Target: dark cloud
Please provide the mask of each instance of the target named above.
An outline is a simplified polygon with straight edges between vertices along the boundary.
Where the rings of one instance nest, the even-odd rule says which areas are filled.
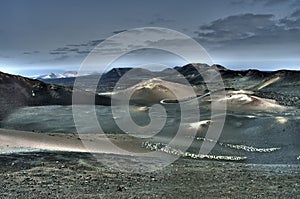
[[[284,5],[296,6],[300,6],[300,1],[298,0],[233,0],[229,3],[232,5],[238,5],[236,6],[243,5],[247,5],[262,4],[262,5],[267,7],[272,6],[280,6],[286,4]]]
[[[96,46],[101,42],[105,40],[99,39],[101,40],[92,40],[84,43],[78,44],[67,44],[66,46],[55,49],[50,52],[51,55],[58,55],[75,54],[73,53],[80,55],[87,54]]]
[[[67,47],[60,47],[62,48],[58,48],[53,51],[56,51],[58,52],[63,51],[68,51],[70,49]]]
[[[52,55],[65,55],[69,53],[70,52],[74,52],[74,50],[77,50],[72,48],[66,47],[61,47],[59,48],[58,48],[54,50],[53,50],[49,53]]]
[[[300,17],[300,9],[299,9],[295,11],[291,14],[291,17],[297,18]]]
[[[255,0],[253,1],[261,2],[265,2],[264,5],[267,6],[281,5],[285,4],[289,5],[293,7],[297,7],[300,6],[300,1],[298,0]]]
[[[288,2],[287,0],[252,0],[257,3],[262,2],[263,2],[265,6],[272,6],[285,3],[289,3]]]
[[[73,52],[76,51],[74,52],[78,51],[78,48],[74,48],[64,47],[60,47],[62,48],[58,48],[52,51],[55,52]]]
[[[68,44],[65,46],[70,47],[81,47],[88,46],[88,44],[86,43],[82,44]]]
[[[91,40],[83,43],[77,44],[68,44],[63,47],[60,47],[51,51],[50,52],[51,55],[66,55],[78,57],[89,54],[97,45],[104,41],[106,41],[106,45],[109,45],[111,48],[104,50],[106,51],[102,50],[102,53],[111,53],[111,51],[116,51],[116,49],[120,44],[115,43],[115,42],[108,39],[104,40],[105,39],[99,39],[97,40]],[[123,32],[127,30],[121,30],[119,31],[114,31],[117,32]],[[93,52],[96,52],[96,48],[95,51]]]
[[[271,31],[277,28],[272,19],[274,15],[266,14],[252,14],[248,13],[250,14],[246,14],[231,16],[213,21],[206,25],[201,26],[199,31],[197,32],[200,39],[204,40],[208,42],[220,42],[236,40],[249,38],[259,34],[262,34],[267,31]]]
[[[240,5],[245,3],[245,1],[243,0],[234,0],[230,1],[230,4],[233,5]]]
[[[163,17],[156,17],[155,19],[149,22],[150,25],[161,24],[166,24],[174,22],[174,20],[162,18]]]
[[[126,29],[122,30],[113,31],[114,34],[117,34],[127,31]]]
[[[101,39],[97,40],[92,40],[87,43],[88,46],[90,47],[94,47],[98,45],[100,43],[104,41],[104,39]]]
[[[243,52],[247,52],[246,57],[252,56],[248,54],[253,54],[260,57],[264,55],[288,57],[294,56],[300,52],[300,46],[296,44],[300,39],[300,19],[290,19],[292,18],[276,19],[273,15],[267,14],[244,14],[240,15],[235,15],[213,21],[211,23],[201,26],[199,31],[197,33],[198,35],[197,40],[207,48],[215,52],[221,52],[224,54],[230,52],[234,54],[242,54]]]
[[[88,51],[77,51],[78,54],[89,54],[91,52],[87,50]]]
[[[285,18],[285,19],[280,20],[281,24],[282,24],[287,28],[298,28],[299,30],[300,26],[300,18],[296,19],[289,18]]]
[[[26,51],[22,53],[25,55],[37,54],[41,52],[40,51]]]
[[[53,52],[53,51],[49,53],[52,55],[63,55],[68,53],[66,52]]]
[[[286,27],[287,28],[292,29],[290,28],[294,29],[292,28],[300,29],[300,9],[295,11],[288,17],[284,18],[280,20],[280,23]]]
[[[98,45],[100,43],[104,41],[104,39],[100,39],[98,40],[91,40],[87,42],[78,44],[68,44],[64,47],[62,48],[75,47],[94,47]],[[116,31],[113,33],[117,32],[119,33],[124,31],[126,30],[119,30],[121,31]]]

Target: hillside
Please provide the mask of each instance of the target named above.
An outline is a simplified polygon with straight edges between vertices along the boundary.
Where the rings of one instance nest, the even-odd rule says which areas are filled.
[[[84,104],[89,103],[90,99],[94,98],[95,96],[94,94],[83,91],[76,89],[73,90],[72,88],[57,85],[49,84],[36,80],[4,73],[0,72],[0,119],[3,119],[3,117],[14,110],[19,107],[26,106],[33,106],[56,105],[72,105],[72,95],[74,91],[80,96],[80,100],[77,99],[78,103]],[[104,97],[96,96],[96,102],[98,104],[109,105],[110,101]]]
[[[209,66],[205,64],[189,64],[184,66],[153,72],[146,69],[137,69],[132,73],[128,72],[133,68],[115,68],[102,75],[98,85],[92,85],[99,76],[93,75],[77,77],[80,83],[77,88],[72,89],[76,78],[46,79],[42,81],[27,78],[8,74],[0,72],[0,90],[1,94],[0,99],[0,120],[8,113],[19,107],[26,106],[61,105],[72,105],[72,93],[76,92],[78,99],[75,103],[82,104],[87,104],[95,98],[96,105],[110,105],[110,97],[106,95],[95,95],[89,91],[96,87],[98,92],[107,92],[112,91],[122,76],[128,75],[125,82],[117,86],[119,90],[125,89],[133,86],[143,81],[156,77],[162,80],[173,82],[181,82],[184,77],[192,85],[205,90],[206,87],[202,77],[197,70],[203,72],[215,69],[219,71],[222,77],[226,89],[237,90],[246,90],[253,91],[256,96],[265,98],[274,99],[280,104],[284,105],[300,107],[300,71],[294,71],[284,70],[269,72],[254,70],[245,70],[237,71],[226,69],[225,67],[218,65]],[[178,75],[178,73],[182,74],[181,79]]]

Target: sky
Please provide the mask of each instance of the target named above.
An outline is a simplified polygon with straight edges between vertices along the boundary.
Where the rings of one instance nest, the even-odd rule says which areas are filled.
[[[31,76],[53,72],[58,73],[71,70],[78,70],[82,62],[93,48],[104,40],[121,32],[135,28],[150,27],[157,27],[168,28],[182,33],[194,39],[205,48],[214,63],[220,64],[232,69],[245,69],[254,68],[262,70],[293,69],[300,70],[300,0],[229,0],[225,1],[213,0],[114,0],[107,1],[95,0],[1,0],[0,5],[0,71],[27,76]],[[150,51],[143,54],[144,51],[134,56],[130,56],[121,59],[114,66],[127,67],[137,64],[142,59],[145,63],[154,60],[160,60],[171,67],[183,64],[180,60],[159,51]]]

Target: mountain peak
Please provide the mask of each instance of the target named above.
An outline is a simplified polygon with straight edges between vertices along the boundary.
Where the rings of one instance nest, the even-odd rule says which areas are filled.
[[[93,73],[80,73],[76,71],[67,71],[61,74],[57,74],[52,72],[45,75],[38,76],[36,79],[42,80],[47,79],[51,79],[68,78],[73,78],[81,76],[84,76],[92,74]]]

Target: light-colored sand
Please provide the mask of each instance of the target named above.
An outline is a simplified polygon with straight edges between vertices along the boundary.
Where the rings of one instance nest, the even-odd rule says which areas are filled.
[[[147,106],[130,106],[130,111],[133,112],[147,112],[149,109],[149,107]]]
[[[268,80],[261,84],[258,88],[258,90],[260,90],[278,81],[282,78],[278,77],[274,77],[276,78],[273,78],[269,80]]]
[[[210,125],[212,121],[210,120],[205,120],[197,122],[193,123],[190,123],[189,125],[189,129],[198,129],[204,126],[206,126]]]
[[[238,111],[282,111],[287,109],[287,107],[280,105],[274,100],[270,99],[262,98],[252,95],[249,93],[242,91],[240,94],[237,90],[236,92],[231,92],[227,93],[226,97],[217,100],[221,103],[225,101],[227,105],[227,109],[229,110]]]
[[[197,95],[194,90],[192,86],[162,80],[158,78],[154,78],[149,80],[142,82],[122,91],[114,92],[116,93],[111,93],[115,99],[120,100],[124,100],[124,96],[131,96],[131,100],[141,104],[146,104],[146,105],[155,103],[159,103],[162,99],[176,100],[180,100],[189,98],[194,97]]]
[[[30,148],[41,149],[69,151],[82,151],[80,152],[86,151],[82,144],[77,135],[73,134],[58,134],[38,133],[12,130],[0,129],[0,148]]]
[[[25,148],[47,150],[69,151],[76,152],[108,153],[130,155],[134,152],[146,152],[146,150],[141,147],[141,141],[136,138],[131,138],[120,135],[116,136],[112,135],[107,136],[102,134],[86,134],[80,135],[80,137],[76,134],[57,133],[53,134],[49,133],[40,133],[20,131],[0,129],[0,150],[4,148],[6,152],[17,148]]]

